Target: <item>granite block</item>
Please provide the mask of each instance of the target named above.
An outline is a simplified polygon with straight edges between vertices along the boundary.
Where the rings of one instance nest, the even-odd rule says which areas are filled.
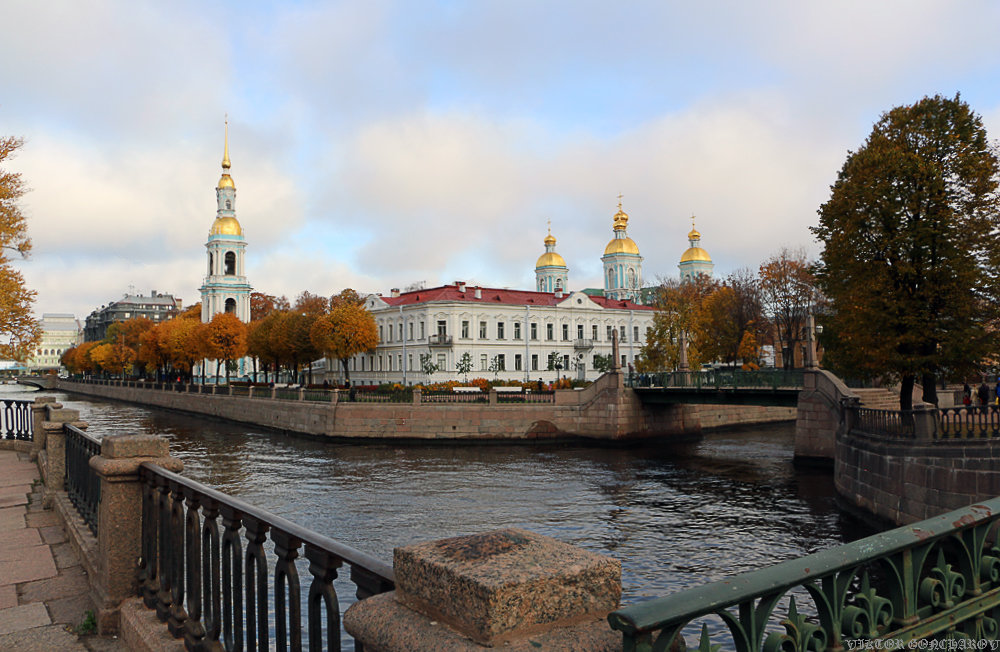
[[[394,549],[394,568],[396,580],[396,599],[408,607],[446,623],[478,643],[489,645],[589,618],[603,616],[618,607],[621,594],[621,562],[525,530],[505,529],[482,534],[458,537]]]

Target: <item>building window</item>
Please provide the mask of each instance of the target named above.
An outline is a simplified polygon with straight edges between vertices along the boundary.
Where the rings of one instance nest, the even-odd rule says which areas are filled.
[[[446,325],[446,321],[440,319],[437,323],[437,333],[439,337],[443,339],[447,335]]]
[[[577,329],[577,338],[582,340],[583,338],[584,340],[584,327],[582,324],[578,324]]]
[[[638,342],[639,340],[639,327],[634,325],[633,330],[633,342]]]
[[[550,341],[554,339],[554,328],[553,324],[549,323],[550,324],[546,324],[546,339]]]
[[[621,367],[624,368],[626,367],[627,363],[625,354],[621,354]]]
[[[423,321],[419,322],[420,338],[421,340],[425,339],[425,325]]]
[[[619,330],[619,338],[620,342],[625,342],[626,340],[626,329],[623,325]]]
[[[515,354],[515,370],[517,371],[521,371],[522,369],[522,355],[520,354]]]
[[[467,320],[463,320],[461,327],[461,336],[464,340],[469,338],[470,322]]]
[[[487,321],[480,321],[479,328],[479,339],[487,339]]]
[[[413,354],[408,354],[407,365],[409,365],[406,367],[410,370],[414,369],[413,368]]]
[[[513,337],[516,341],[521,339],[521,322],[514,322],[513,327],[514,332]]]
[[[225,262],[225,275],[235,275],[236,257],[235,252],[226,252],[224,260]]]
[[[225,307],[224,309],[226,313],[231,313],[231,314],[236,312],[236,301],[232,298],[228,298],[225,302]]]
[[[408,327],[409,325],[408,332],[408,337],[409,341],[413,341],[414,337],[414,326],[412,322],[409,322]]]
[[[383,370],[383,356],[379,354],[378,359],[378,370],[381,371]]]
[[[497,339],[501,340],[505,339],[505,322],[497,322]]]
[[[437,364],[438,368],[442,371],[446,369],[446,358],[445,354],[438,354],[437,359]]]
[[[613,341],[613,330],[612,326],[608,325],[606,328],[606,339],[609,343]]]
[[[563,324],[562,327],[562,340],[564,341],[568,341],[569,339],[569,328],[568,324]]]
[[[538,340],[538,332],[537,323],[530,323],[530,336],[531,340]]]
[[[392,355],[387,355],[386,357],[387,371],[392,371],[393,369],[393,362]]]
[[[385,341],[389,342],[392,342],[393,328],[392,330],[391,324],[388,324],[386,328],[387,340]]]
[[[538,355],[536,354],[532,354],[531,357],[531,370],[536,371],[538,370]]]
[[[488,356],[485,354],[480,354],[480,371],[488,371]]]
[[[402,355],[398,353],[397,358],[397,369],[401,371],[403,370],[402,361]]]
[[[596,342],[598,339],[598,326],[596,325],[592,325],[592,339]]]
[[[385,341],[383,335],[383,326],[379,325],[378,330],[378,338],[380,342],[384,342]]]
[[[403,324],[399,323],[397,328],[398,340],[401,341],[403,340]]]
[[[499,354],[496,356],[497,366],[497,371],[506,371],[505,358],[505,354]]]
[[[563,358],[563,370],[564,370],[568,371],[570,367],[570,356],[568,355],[564,355]]]

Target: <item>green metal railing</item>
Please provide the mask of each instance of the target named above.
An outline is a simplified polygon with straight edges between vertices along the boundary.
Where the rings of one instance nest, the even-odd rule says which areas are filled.
[[[622,633],[625,652],[683,649],[682,642],[689,648],[709,652],[722,648],[743,652],[814,651],[850,649],[899,649],[911,641],[942,638],[951,641],[951,649],[1000,636],[1000,549],[997,545],[997,523],[1000,519],[1000,497],[989,501],[770,567],[616,610],[607,617],[612,627]]]
[[[802,388],[804,383],[804,370],[768,370],[748,371],[719,368],[711,370],[682,372],[678,371],[641,374],[631,373],[626,381],[629,387],[687,388],[713,390],[734,389],[779,389]]]

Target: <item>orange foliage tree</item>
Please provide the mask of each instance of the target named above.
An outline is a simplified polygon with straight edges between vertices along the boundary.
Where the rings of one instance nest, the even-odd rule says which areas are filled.
[[[340,360],[346,378],[349,384],[349,359],[356,354],[374,350],[378,343],[377,327],[373,316],[361,304],[348,300],[336,302],[329,314],[317,318],[310,331],[310,339],[317,350],[326,356]],[[352,291],[346,290],[340,296]]]
[[[215,315],[205,328],[205,343],[204,352],[207,356],[216,360],[216,376],[218,376],[220,362],[225,362],[226,380],[228,385],[230,368],[236,360],[247,354],[247,326],[235,314],[223,312]]]
[[[41,338],[41,327],[32,315],[32,305],[37,294],[26,287],[22,274],[13,268],[8,257],[9,252],[25,258],[31,249],[31,242],[27,234],[27,225],[18,203],[26,190],[20,175],[0,168],[0,357],[17,360],[25,360]],[[0,163],[13,156],[24,142],[18,138],[0,138]]]

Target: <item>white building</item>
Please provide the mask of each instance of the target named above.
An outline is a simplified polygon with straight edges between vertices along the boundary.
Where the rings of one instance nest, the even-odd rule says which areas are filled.
[[[29,371],[48,371],[61,369],[60,359],[63,353],[83,341],[83,329],[79,321],[71,314],[55,313],[44,313],[41,320],[42,334],[41,340],[33,354],[28,360],[26,366]]]

